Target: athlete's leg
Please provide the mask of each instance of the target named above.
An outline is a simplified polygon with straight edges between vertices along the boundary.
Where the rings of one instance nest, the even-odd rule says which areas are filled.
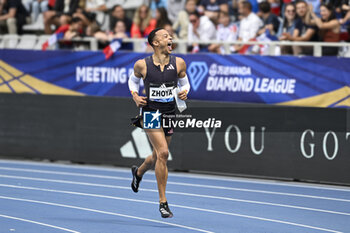
[[[152,154],[151,156],[150,154],[140,166],[137,171],[137,176],[141,177],[149,170],[153,168],[154,168],[157,158],[155,149],[153,149]],[[171,136],[166,136],[167,145],[169,146],[171,140]]]
[[[154,148],[151,156],[150,154],[140,166],[137,171],[137,176],[142,177],[146,172],[154,167],[155,163],[157,158],[155,149]]]
[[[167,201],[165,195],[166,186],[168,174],[167,164],[168,154],[169,154],[168,149],[167,141],[163,130],[162,129],[156,130],[158,129],[147,129],[146,132],[153,147],[153,148],[156,152],[157,159],[156,160],[155,167],[155,171],[157,182],[159,194],[159,201],[161,202],[165,202]]]

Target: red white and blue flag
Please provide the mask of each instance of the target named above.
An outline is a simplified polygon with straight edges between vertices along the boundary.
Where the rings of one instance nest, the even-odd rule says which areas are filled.
[[[122,39],[116,39],[112,41],[108,46],[103,49],[103,53],[105,54],[106,61],[107,60],[121,47],[122,43]]]
[[[269,45],[265,45],[261,44],[257,45],[249,45],[247,44],[243,46],[239,52],[241,54],[256,54],[267,55],[268,53]],[[264,33],[257,37],[249,40],[249,41],[268,42],[273,41],[277,41],[278,39],[275,35],[271,35],[270,31],[267,28]]]
[[[55,44],[61,39],[64,37],[64,32],[57,32],[53,34],[52,34],[46,42],[42,44],[42,50],[44,50],[44,51],[49,47]]]
[[[274,34],[273,36],[267,28],[264,33],[257,37],[256,40],[260,42],[265,42],[278,41],[278,39]],[[259,45],[260,49],[259,51],[260,55],[269,55],[269,47],[271,47],[267,44],[263,45]],[[279,55],[281,54],[276,54],[276,49],[274,52],[275,55]]]

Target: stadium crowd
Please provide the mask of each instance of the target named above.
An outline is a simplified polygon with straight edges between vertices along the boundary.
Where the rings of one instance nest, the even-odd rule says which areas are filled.
[[[65,41],[75,37],[95,37],[104,45],[115,39],[132,38],[145,38],[154,28],[162,27],[168,30],[175,39],[183,39],[188,41],[188,50],[193,53],[204,51],[219,53],[225,53],[224,47],[219,44],[198,44],[197,41],[248,41],[268,38],[272,40],[338,42],[342,40],[349,40],[350,18],[350,0],[213,0],[139,0],[140,5],[135,9],[124,9],[123,5],[115,5],[111,8],[107,8],[107,0],[0,0],[0,34],[24,34],[24,25],[36,22],[41,14],[43,18],[43,33],[48,34],[63,32]],[[312,47],[287,46],[281,46],[281,54],[312,54]],[[335,47],[323,47],[323,55],[336,55],[339,49]],[[230,48],[231,52],[238,52],[246,49],[244,45],[232,45]],[[103,28],[102,24],[108,15],[109,28]],[[132,45],[123,42],[122,49],[131,49]],[[145,45],[145,51],[150,48]]]

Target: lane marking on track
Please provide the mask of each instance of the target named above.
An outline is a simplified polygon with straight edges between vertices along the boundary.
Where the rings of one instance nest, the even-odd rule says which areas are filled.
[[[186,209],[195,210],[203,212],[215,213],[216,214],[226,215],[246,218],[270,222],[283,224],[295,226],[305,228],[318,230],[335,233],[344,233],[339,231],[313,226],[302,224],[279,220],[253,216],[221,211],[207,209],[180,205],[175,204],[171,204],[172,207],[176,207]],[[68,191],[49,189],[44,189],[31,187],[19,186],[12,185],[0,184],[3,187],[14,188],[32,190],[58,193],[69,194],[81,196],[85,196],[102,198],[119,200],[126,201],[143,203],[159,205],[159,203],[157,202],[142,200],[137,199],[125,198],[114,196],[110,196],[94,194]],[[1,195],[0,198],[4,198]]]
[[[306,198],[319,199],[335,201],[346,202],[350,202],[350,199],[335,198],[329,197],[316,196],[312,195],[300,194],[281,192],[266,191],[262,190],[252,189],[236,188],[220,186],[210,185],[195,184],[191,183],[178,182],[174,182],[168,181],[167,184],[170,185],[176,185],[194,187],[205,188],[225,190],[245,192],[259,193],[277,195],[289,196]],[[111,176],[86,174],[82,173],[59,172],[43,170],[30,169],[12,168],[4,167],[0,167],[0,170],[19,171],[45,174],[64,175],[70,176],[87,177],[117,180],[122,180],[131,181],[131,178]],[[156,183],[156,180],[143,179],[142,182]]]
[[[210,231],[199,229],[200,228],[191,227],[183,225],[172,223],[155,220],[146,218],[129,215],[122,214],[118,213],[99,210],[76,206],[69,205],[50,202],[41,201],[28,199],[16,198],[5,196],[0,196],[0,199],[5,199],[19,201],[35,203],[61,207],[75,209],[92,212],[111,215],[128,218],[146,221],[151,222],[168,225],[195,231],[207,233],[215,233]]]
[[[44,226],[57,229],[69,232],[76,233],[80,233],[80,232],[73,230],[65,228],[52,225],[44,223],[31,220],[22,218],[16,217],[0,214],[0,217],[5,218],[12,219],[25,222],[33,223],[35,224]]]
[[[333,214],[341,215],[350,216],[350,213],[336,211],[320,209],[308,207],[291,205],[274,203],[249,200],[217,196],[198,194],[181,192],[171,191],[167,191],[167,194],[179,195],[196,197],[214,199],[231,201],[248,203],[265,205],[281,207],[297,209]],[[130,187],[122,186],[111,185],[92,183],[61,180],[53,179],[47,179],[31,177],[13,176],[4,175],[0,175],[0,177],[12,179],[30,180],[33,181],[48,182],[79,185],[88,186],[108,188],[130,190]],[[139,190],[149,192],[158,193],[158,190],[154,189],[146,189],[142,188]]]
[[[252,178],[236,177],[222,177],[218,175],[198,174],[193,174],[187,173],[185,174],[169,172],[171,176],[185,178],[192,178],[206,180],[213,180],[234,182],[245,183],[261,184],[277,186],[296,187],[302,188],[319,189],[326,190],[339,191],[350,192],[350,188],[345,187],[339,188],[332,187],[328,187],[329,185],[324,184],[324,185],[309,183],[304,185],[295,183],[291,184],[294,181],[271,180],[267,180],[263,181]],[[130,173],[130,168],[112,167],[100,167],[92,165],[63,164],[57,164],[44,162],[24,161],[17,161],[0,159],[0,164],[2,163],[6,164],[7,163],[16,164],[33,165],[45,167],[71,168],[83,169],[87,170],[119,172],[126,173]],[[155,172],[150,171],[149,174],[153,173]]]

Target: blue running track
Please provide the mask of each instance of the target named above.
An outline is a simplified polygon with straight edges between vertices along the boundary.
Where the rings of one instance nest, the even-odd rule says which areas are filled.
[[[297,233],[350,232],[350,187],[322,185],[266,180],[189,174],[185,173],[169,173],[167,192],[168,203],[175,216],[170,219],[162,219],[158,210],[158,195],[154,172],[147,173],[141,182],[140,191],[136,194],[130,189],[131,177],[130,169],[96,166],[60,164],[53,163],[0,160],[0,233],[52,233],[61,232],[104,233],[159,233],[204,232],[241,233]]]

